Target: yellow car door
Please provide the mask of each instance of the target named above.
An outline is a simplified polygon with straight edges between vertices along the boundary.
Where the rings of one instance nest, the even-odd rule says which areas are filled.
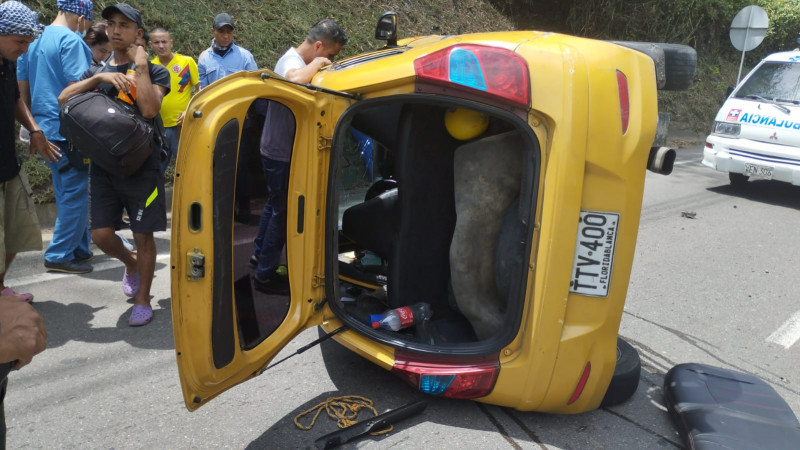
[[[186,407],[192,411],[227,389],[259,374],[282,348],[301,331],[322,322],[321,307],[324,301],[324,261],[322,257],[325,193],[334,121],[353,99],[345,93],[323,93],[288,82],[268,71],[234,74],[197,94],[188,107],[182,129],[174,181],[172,220],[171,265],[173,328],[177,361]],[[234,208],[238,195],[251,195],[251,210],[257,218],[263,206],[264,191],[258,145],[265,108],[285,107],[294,118],[295,130],[288,185],[285,268],[290,291],[286,296],[262,292],[254,282],[252,269],[248,266],[258,228],[257,224],[234,222]],[[249,173],[251,180],[249,193],[237,193],[237,178]]]

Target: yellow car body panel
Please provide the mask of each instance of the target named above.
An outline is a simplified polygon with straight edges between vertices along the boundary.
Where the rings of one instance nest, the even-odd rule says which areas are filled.
[[[615,368],[617,335],[633,261],[648,152],[656,132],[657,118],[656,80],[652,60],[643,54],[609,43],[549,33],[525,31],[444,37],[438,36],[401,40],[399,48],[379,51],[358,64],[347,59],[317,74],[310,84],[359,95],[362,101],[418,92],[413,60],[462,42],[513,50],[527,62],[530,75],[530,108],[518,113],[535,135],[541,152],[533,229],[524,304],[517,334],[499,352],[500,371],[492,392],[478,401],[525,410],[576,414],[599,406]],[[261,345],[244,351],[238,341],[231,362],[218,370],[212,361],[210,312],[213,272],[213,235],[206,224],[198,232],[190,230],[191,204],[203,204],[201,223],[214,224],[212,187],[200,181],[212,179],[215,132],[234,117],[241,126],[251,99],[266,96],[260,73],[236,74],[197,94],[190,104],[182,131],[173,203],[172,274],[173,322],[178,363],[187,408],[194,409],[224,390],[255,375],[301,330],[317,324],[330,333],[342,323],[324,300],[325,258],[325,221],[330,149],[319,143],[330,142],[339,118],[356,100],[314,92],[289,84],[269,83],[268,97],[288,105],[299,120],[290,180],[287,248],[292,301],[287,318]],[[618,213],[620,218],[608,297],[591,297],[570,292],[578,229],[578,217],[582,210]],[[389,371],[394,365],[394,348],[350,329],[333,337],[337,342]],[[623,134],[617,71],[625,74],[629,88],[630,122]],[[188,255],[195,250],[205,255],[205,278],[190,281]],[[588,363],[592,366],[582,395],[568,404]],[[304,233],[293,231],[298,220],[299,198],[304,198]]]

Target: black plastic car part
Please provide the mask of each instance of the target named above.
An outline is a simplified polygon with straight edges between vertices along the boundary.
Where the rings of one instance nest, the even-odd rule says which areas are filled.
[[[615,369],[609,386],[601,403],[601,407],[611,406],[622,403],[627,400],[634,394],[638,387],[641,370],[641,360],[635,348],[623,339],[618,337],[617,342],[617,357]]]
[[[659,43],[624,41],[610,41],[615,44],[633,49],[648,55],[654,61],[658,90],[686,90],[691,84],[694,77],[697,61],[697,52],[691,47],[686,45],[666,43]]]
[[[664,397],[672,420],[687,447],[693,449],[796,449],[800,444],[800,423],[789,406],[770,385],[755,376],[702,364],[689,363],[675,366],[666,374],[664,384]]]

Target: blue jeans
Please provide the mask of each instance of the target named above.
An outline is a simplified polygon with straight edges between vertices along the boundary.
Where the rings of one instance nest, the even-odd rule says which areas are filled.
[[[44,256],[45,260],[52,263],[60,263],[73,261],[77,258],[87,258],[91,253],[89,248],[90,236],[88,226],[88,171],[79,171],[71,166],[65,152],[68,147],[67,141],[54,141],[62,153],[62,157],[57,161],[47,164],[51,171],[55,197],[58,212],[52,238]]]
[[[176,126],[174,127],[165,127],[165,132],[168,143],[168,149],[169,153],[166,158],[166,160],[161,162],[161,170],[164,174],[169,163],[172,158],[177,158],[178,147],[179,143],[179,136],[178,127]]]
[[[256,277],[264,281],[274,274],[280,262],[281,253],[286,242],[287,203],[289,170],[290,163],[278,161],[261,156],[267,191],[267,199],[260,220],[258,232],[254,242],[254,255],[258,260],[256,272]]]

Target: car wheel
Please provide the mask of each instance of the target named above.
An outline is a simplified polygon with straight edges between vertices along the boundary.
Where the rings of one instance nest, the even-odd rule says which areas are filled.
[[[743,174],[737,173],[729,173],[729,179],[731,185],[737,187],[741,187],[745,185],[749,180],[749,176]]]
[[[605,407],[619,404],[627,400],[634,394],[638,387],[641,369],[641,363],[639,355],[635,348],[621,338],[617,338],[617,357],[615,369],[609,386],[600,406]]]
[[[697,53],[693,48],[685,45],[675,44],[661,43],[657,45],[664,50],[666,79],[665,84],[662,88],[664,90],[686,90],[691,84],[694,77],[697,61]]]

